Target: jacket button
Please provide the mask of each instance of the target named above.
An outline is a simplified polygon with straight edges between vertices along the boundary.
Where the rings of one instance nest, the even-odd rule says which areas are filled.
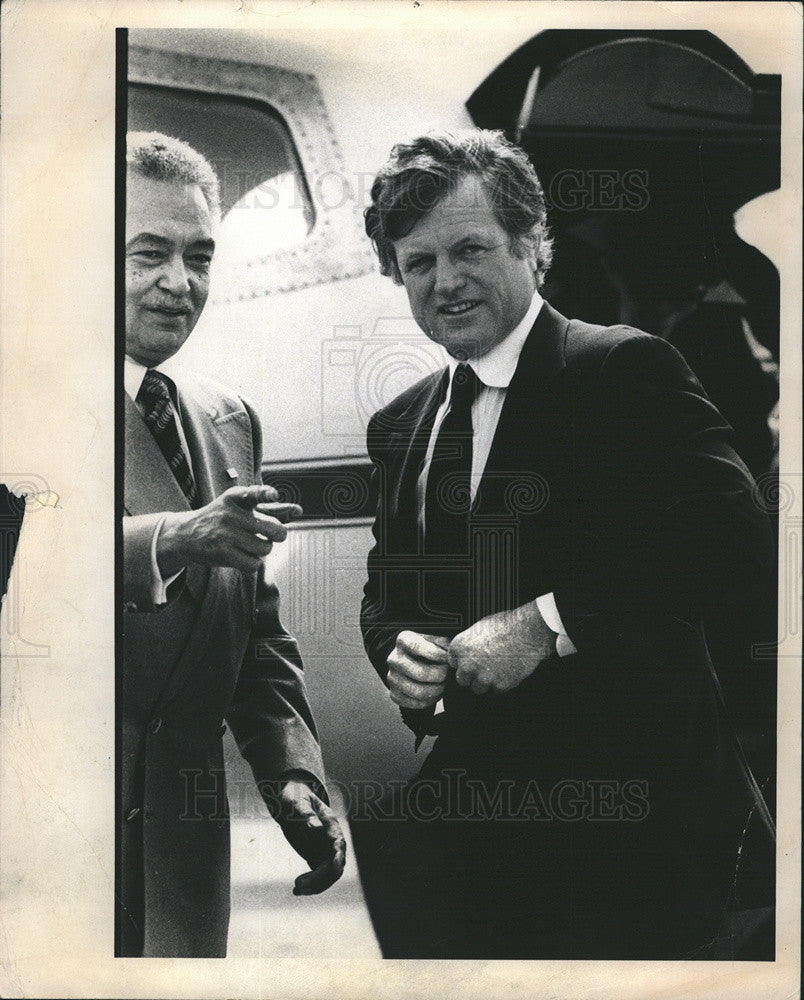
[[[131,601],[127,601],[124,606],[124,611],[131,613],[135,613],[138,609],[136,603]]]
[[[132,820],[140,813],[140,807],[135,807],[130,809],[125,818],[128,822]]]
[[[157,717],[152,719],[149,725],[150,732],[154,734],[159,732],[162,726],[163,722],[161,718]]]

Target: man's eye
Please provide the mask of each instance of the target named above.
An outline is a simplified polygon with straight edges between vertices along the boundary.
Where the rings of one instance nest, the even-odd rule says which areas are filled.
[[[415,258],[406,262],[403,269],[408,273],[413,272],[423,272],[429,265],[429,258]]]
[[[162,258],[163,254],[157,250],[137,250],[130,254],[131,257],[137,260],[151,262],[156,261]]]
[[[484,246],[476,244],[469,244],[461,248],[460,252],[463,257],[468,258],[475,258],[480,256],[484,253],[486,249]]]
[[[209,254],[197,254],[189,258],[191,265],[198,267],[210,267],[212,260],[212,256]]]

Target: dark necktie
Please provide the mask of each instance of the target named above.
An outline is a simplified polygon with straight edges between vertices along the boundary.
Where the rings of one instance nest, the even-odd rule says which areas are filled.
[[[472,407],[480,388],[480,383],[473,369],[468,364],[460,364],[453,373],[450,409],[440,426],[428,472],[425,500],[425,551],[431,555],[446,554],[459,556],[468,554],[470,495],[470,482],[473,446]]]
[[[475,621],[473,610],[469,516],[471,507],[470,486],[473,446],[472,406],[481,386],[472,368],[461,363],[453,373],[450,409],[439,428],[428,472],[425,496],[424,550],[427,568],[420,582],[423,617],[431,622],[422,630],[450,639]],[[438,734],[441,730],[441,718],[432,719],[435,706],[420,710],[404,710],[403,715],[417,732],[417,745],[424,733]],[[462,696],[450,671],[445,694],[453,705]]]
[[[191,507],[194,506],[197,491],[195,482],[179,437],[176,417],[166,378],[158,372],[148,369],[137,396],[137,401],[142,405],[144,420],[166,460],[178,484],[184,493]]]

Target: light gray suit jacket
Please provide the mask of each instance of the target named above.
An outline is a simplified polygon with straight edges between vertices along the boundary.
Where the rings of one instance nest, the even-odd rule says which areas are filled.
[[[192,565],[171,585],[167,605],[153,606],[151,595],[151,539],[162,512],[188,510],[187,501],[132,400],[125,396],[124,637],[123,675],[119,686],[121,826],[118,889],[119,955],[225,956],[229,911],[229,830],[221,738],[227,721],[259,785],[295,768],[309,772],[323,788],[323,766],[296,643],[279,624],[277,588],[255,574],[244,574],[232,568]],[[186,373],[177,382],[181,416],[198,490],[198,506],[208,503],[230,486],[261,483],[262,440],[258,417],[247,403],[215,382]],[[227,473],[237,469],[236,481]]]

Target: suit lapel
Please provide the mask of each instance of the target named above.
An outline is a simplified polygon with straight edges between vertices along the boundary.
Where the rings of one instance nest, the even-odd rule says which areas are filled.
[[[394,506],[401,515],[399,525],[412,525],[415,531],[418,525],[417,484],[426,454],[435,416],[444,394],[448,369],[444,369],[426,382],[421,392],[396,420],[397,431],[389,438],[390,461],[396,453],[403,455],[399,476],[389,476],[389,483],[398,482],[398,490]]]
[[[478,493],[478,511],[484,514],[503,509],[505,495],[512,474],[524,471],[534,479],[533,483],[523,483],[523,488],[538,488],[538,449],[534,450],[534,442],[556,447],[551,434],[544,432],[556,425],[556,400],[552,385],[565,366],[565,341],[569,321],[545,302],[527,338],[506,396]],[[425,456],[436,412],[444,396],[448,369],[444,369],[425,383],[421,391],[395,420],[396,430],[388,435],[389,461],[398,453],[404,454],[398,474],[388,476],[388,485],[398,484],[394,507],[401,513],[400,526],[416,522],[417,503],[416,486]]]
[[[187,443],[198,492],[198,506],[206,505],[231,485],[252,485],[255,463],[247,414],[241,406],[235,409],[225,400],[217,400],[205,393],[201,387],[191,387],[186,379],[174,379],[177,385],[182,426]],[[133,401],[125,394],[125,464],[124,505],[127,514],[134,515],[165,511],[186,511],[190,509],[186,498]],[[200,602],[206,594],[210,569],[197,563],[187,566],[186,585]],[[237,478],[231,478],[230,471],[237,473]]]
[[[256,465],[247,412],[241,407],[216,405],[202,392],[193,392],[178,385],[182,426],[187,442],[198,491],[199,505],[207,504],[231,485],[252,485]],[[124,503],[126,512],[131,515],[150,513],[160,510],[177,511],[190,509],[186,498],[170,470],[164,457],[131,398],[125,394],[125,470]]]
[[[229,487],[252,485],[255,466],[248,416],[242,406],[237,409],[228,409],[214,402],[201,393],[194,394],[179,388],[182,425],[186,437],[198,488],[199,501],[201,505],[208,503]]]
[[[564,433],[562,413],[555,389],[556,380],[565,367],[564,348],[568,321],[545,302],[523,347],[515,372],[508,389],[477,495],[475,513],[490,514],[508,510],[511,505],[512,476],[518,477],[523,497],[543,491],[543,466],[552,464],[550,459]]]
[[[136,406],[129,396],[125,393],[125,460],[124,507],[129,516],[162,511],[189,511],[189,504],[171,471],[164,456],[146,425]]]

